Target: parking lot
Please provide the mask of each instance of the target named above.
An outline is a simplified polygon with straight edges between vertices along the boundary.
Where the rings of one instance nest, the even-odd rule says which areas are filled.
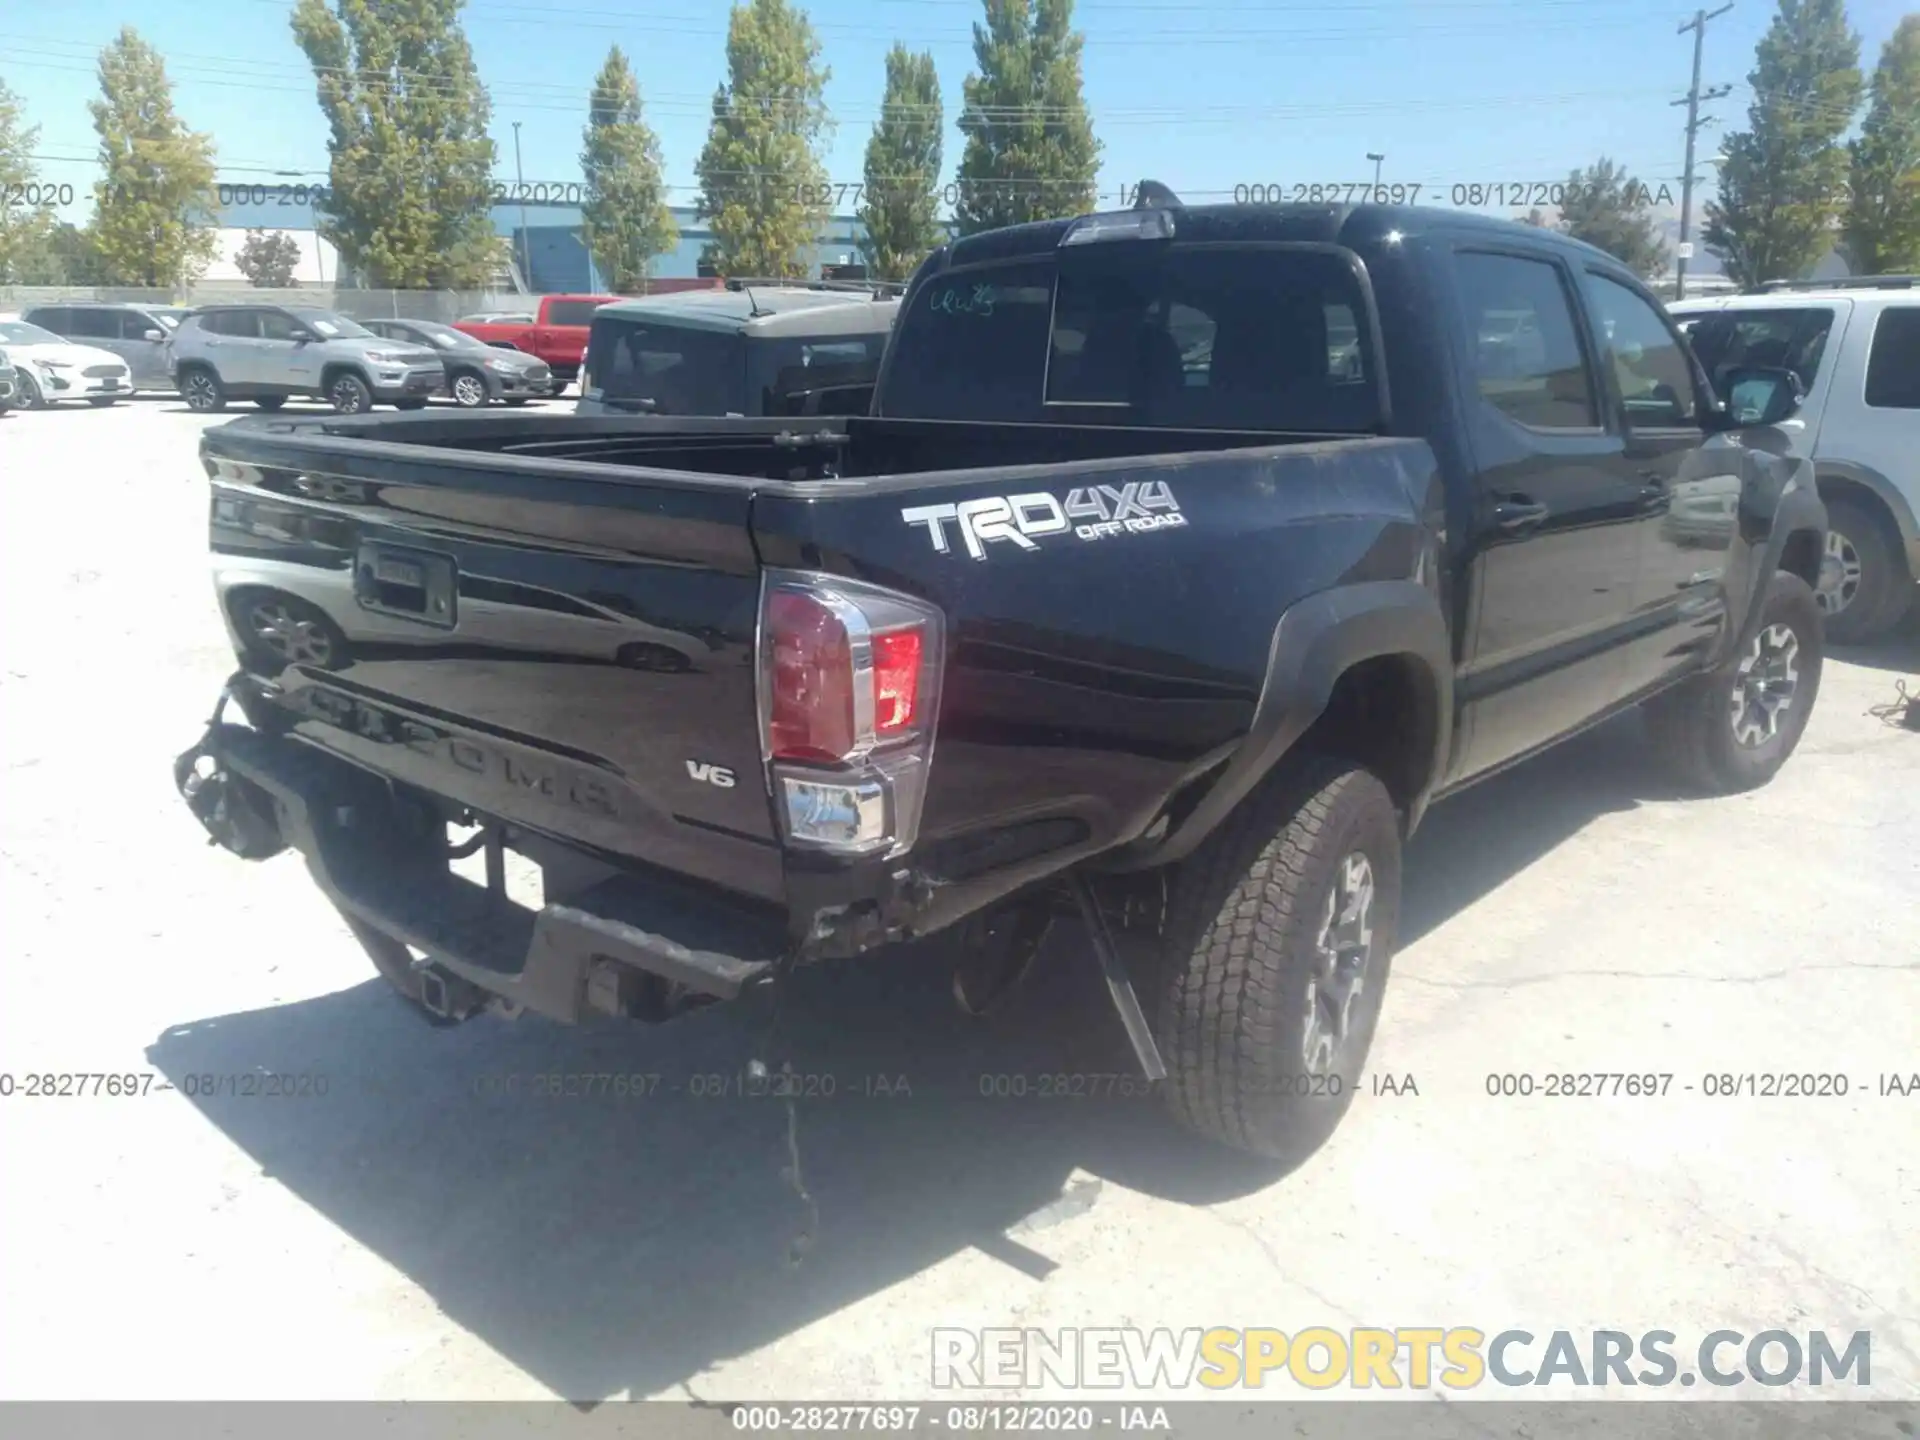
[[[834,1076],[834,1096],[801,1102],[791,1118],[807,1200],[785,1181],[791,1116],[779,1100],[730,1094],[760,1016],[713,1009],[668,1026],[569,1030],[530,1018],[432,1030],[396,1002],[292,856],[252,867],[208,846],[172,790],[171,760],[196,738],[231,662],[206,573],[206,483],[193,449],[206,423],[169,397],[0,419],[6,589],[4,886],[9,955],[0,1072],[151,1074],[144,1094],[0,1099],[0,1150],[7,1158],[5,1394],[41,1398],[906,1398],[928,1394],[932,1326],[1476,1326],[1480,1328],[1873,1332],[1871,1383],[1847,1397],[1920,1398],[1920,1094],[1883,1094],[1884,1077],[1920,1075],[1920,738],[1869,714],[1920,674],[1920,613],[1873,651],[1830,653],[1817,710],[1798,755],[1770,788],[1726,800],[1685,799],[1644,747],[1635,716],[1606,726],[1437,808],[1407,854],[1402,945],[1370,1067],[1381,1078],[1319,1155],[1284,1176],[1199,1148],[1141,1099],[990,1097],[991,1077],[1132,1069],[1091,960],[1063,932],[1007,1013],[981,1023],[956,1013],[935,955],[915,951],[804,974],[788,1002],[786,1051],[798,1072]],[[1569,1098],[1489,1094],[1490,1075],[1670,1074],[1664,1095]],[[534,1098],[504,1078],[556,1072],[660,1075],[647,1095]],[[1847,1094],[1794,1099],[1707,1095],[1708,1076],[1843,1075]],[[224,1078],[263,1073],[312,1078],[292,1096],[249,1094]]]

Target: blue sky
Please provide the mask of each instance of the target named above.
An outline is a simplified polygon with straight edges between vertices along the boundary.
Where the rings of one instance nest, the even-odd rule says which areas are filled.
[[[1688,84],[1691,39],[1675,32],[1692,10],[1667,0],[1313,0],[1078,0],[1087,94],[1103,149],[1102,195],[1147,175],[1166,181],[1189,200],[1229,197],[1239,183],[1368,180],[1367,151],[1385,152],[1384,180],[1424,183],[1433,197],[1455,183],[1548,181],[1606,152],[1654,185],[1678,185],[1683,112],[1669,104]],[[222,179],[271,181],[279,170],[325,179],[325,134],[305,60],[290,36],[290,0],[0,0],[0,76],[25,100],[29,121],[41,125],[39,179],[90,186],[95,139],[84,105],[94,94],[93,55],[126,23],[166,54],[181,114],[217,140]],[[717,0],[468,0],[465,22],[493,102],[499,178],[514,177],[512,122],[519,120],[526,179],[576,181],[586,91],[610,44],[619,43],[634,61],[678,203],[688,202],[710,97],[723,72],[726,7]],[[980,0],[817,0],[808,6],[832,73],[826,96],[837,121],[827,163],[833,180],[856,182],[882,88],[883,55],[896,38],[934,53],[948,110],[947,170],[960,154],[956,116]],[[1723,130],[1743,123],[1754,44],[1773,14],[1772,4],[1742,0],[1709,28],[1704,80],[1736,87],[1715,109]],[[1850,9],[1869,71],[1904,8],[1892,0],[1855,0]]]

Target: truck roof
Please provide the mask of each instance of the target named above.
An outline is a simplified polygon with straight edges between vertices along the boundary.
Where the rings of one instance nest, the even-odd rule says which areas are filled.
[[[754,285],[738,289],[691,291],[621,301],[604,307],[595,314],[630,319],[656,319],[683,327],[764,336],[874,333],[889,329],[898,308],[898,300],[872,298],[865,293],[792,287]]]
[[[1527,228],[1530,236],[1591,261],[1599,260],[1619,269],[1619,262],[1601,250],[1553,230],[1521,226],[1521,222],[1443,206],[1298,204],[1218,204],[1173,207],[1174,235],[1182,241],[1225,242],[1259,241],[1356,245],[1371,242],[1397,231],[1408,236],[1435,229],[1510,236],[1516,227]],[[1073,227],[1092,217],[1083,216],[1029,223],[958,239],[948,245],[948,264],[959,265],[1053,252]],[[1100,213],[1117,217],[1144,213],[1134,210]]]

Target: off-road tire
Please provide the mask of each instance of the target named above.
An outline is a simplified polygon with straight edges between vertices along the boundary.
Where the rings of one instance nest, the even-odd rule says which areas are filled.
[[[100,397],[89,397],[88,402],[91,407],[103,409],[115,405],[120,397],[116,396],[104,396]]]
[[[428,401],[425,397],[411,397],[399,399],[393,402],[395,409],[402,411],[417,411],[426,408]]]
[[[1914,598],[1914,578],[1908,574],[1887,522],[1879,513],[1851,499],[1837,498],[1826,502],[1830,533],[1843,536],[1860,562],[1860,577],[1854,598],[1843,610],[1825,615],[1825,632],[1829,642],[1846,645],[1861,644],[1877,638],[1897,624]]]
[[[284,395],[261,395],[254,397],[253,403],[261,410],[267,412],[276,412],[282,409],[286,403],[288,397]]]
[[[1769,782],[1798,746],[1817,696],[1823,665],[1823,619],[1812,589],[1801,578],[1786,572],[1774,573],[1761,604],[1760,635],[1782,626],[1792,634],[1797,648],[1795,688],[1774,734],[1758,745],[1743,744],[1736,738],[1733,710],[1734,689],[1742,684],[1752,647],[1745,645],[1714,671],[1696,677],[1655,698],[1645,707],[1649,736],[1659,752],[1687,783],[1707,794],[1732,794],[1756,788]]]
[[[1162,944],[1163,973],[1155,1031],[1168,1072],[1166,1093],[1175,1118],[1204,1136],[1241,1150],[1296,1163],[1319,1147],[1334,1131],[1359,1088],[1394,950],[1401,864],[1400,817],[1386,788],[1376,776],[1344,759],[1307,754],[1292,761],[1254,792],[1176,872]],[[1348,1019],[1347,1040],[1318,1074],[1310,1073],[1303,1051],[1322,920],[1343,865],[1353,854],[1365,855],[1373,878],[1372,937]]]

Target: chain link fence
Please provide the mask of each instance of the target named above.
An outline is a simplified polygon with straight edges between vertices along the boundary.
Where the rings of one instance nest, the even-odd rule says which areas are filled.
[[[449,322],[480,312],[532,313],[541,297],[522,293],[485,291],[380,290],[311,286],[283,289],[259,288],[244,284],[205,282],[178,290],[74,286],[0,286],[0,313],[17,313],[39,305],[88,301],[193,306],[236,303],[296,305],[328,309],[354,319],[386,318]]]

